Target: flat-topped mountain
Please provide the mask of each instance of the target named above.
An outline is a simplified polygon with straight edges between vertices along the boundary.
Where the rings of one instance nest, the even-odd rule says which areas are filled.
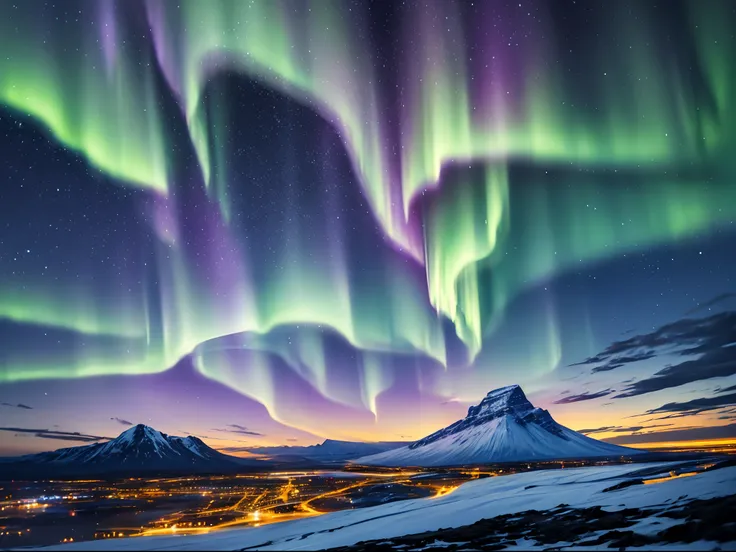
[[[359,458],[354,462],[367,465],[431,467],[502,462],[621,456],[629,456],[643,451],[610,444],[592,439],[555,422],[548,411],[535,407],[529,402],[520,386],[513,385],[490,391],[479,404],[469,408],[467,416],[451,425],[406,446],[382,453]]]

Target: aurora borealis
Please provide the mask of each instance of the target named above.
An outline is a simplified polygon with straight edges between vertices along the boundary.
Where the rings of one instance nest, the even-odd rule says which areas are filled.
[[[466,407],[495,386],[520,382],[539,406],[648,379],[671,360],[655,354],[617,369],[593,371],[583,363],[629,332],[645,334],[676,320],[734,308],[736,266],[736,62],[736,6],[727,0],[619,1],[418,1],[369,3],[346,0],[70,0],[55,2],[3,0],[0,4],[0,123],[3,187],[0,215],[0,390],[4,427],[53,428],[106,437],[120,428],[114,418],[150,423],[161,430],[212,435],[213,428],[236,424],[254,429],[247,443],[313,442],[324,437],[383,440],[417,437],[461,416]],[[734,383],[735,369],[641,395],[561,402],[554,416],[573,428],[622,427],[624,417],[714,394]],[[670,428],[723,424],[734,413],[725,407],[681,417]],[[48,443],[6,430],[1,451],[42,450]]]

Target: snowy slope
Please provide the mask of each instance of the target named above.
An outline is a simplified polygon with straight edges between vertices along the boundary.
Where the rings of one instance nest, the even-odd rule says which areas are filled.
[[[643,466],[652,473],[657,469],[664,474],[676,468],[678,463],[641,464],[535,471],[477,480],[464,484],[452,493],[438,498],[407,500],[363,509],[351,510],[253,528],[226,530],[206,535],[147,537],[80,543],[43,548],[47,550],[238,550],[246,549],[271,550],[316,550],[350,545],[360,541],[389,538],[445,528],[466,526],[483,519],[535,509],[541,511],[549,510],[563,503],[576,508],[600,506],[609,511],[616,511],[626,508],[652,508],[654,512],[688,503],[694,499],[706,499],[732,495],[736,486],[736,467],[729,467],[650,485],[635,485],[611,492],[602,492],[617,483],[641,476]],[[656,546],[656,549],[682,549],[683,545]],[[656,532],[658,526],[652,523],[651,532]],[[707,549],[714,549],[712,542]]]
[[[469,408],[468,414],[465,418],[410,445],[375,455],[359,458],[354,462],[366,465],[399,466],[420,466],[425,467],[537,460],[576,458],[605,457],[637,454],[642,451],[605,443],[582,435],[555,422],[547,411],[533,406],[517,384],[489,392],[480,404]]]

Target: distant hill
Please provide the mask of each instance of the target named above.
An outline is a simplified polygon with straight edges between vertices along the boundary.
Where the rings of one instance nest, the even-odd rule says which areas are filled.
[[[555,422],[548,411],[535,407],[529,402],[520,386],[514,385],[490,391],[479,405],[470,407],[466,417],[412,444],[385,452],[359,458],[354,462],[365,465],[430,467],[538,460],[630,456],[644,451],[601,442],[583,435]]]
[[[342,462],[360,457],[384,452],[407,445],[407,442],[360,442],[344,441],[327,439],[323,443],[309,446],[291,446],[259,447],[248,449],[251,453],[264,455],[273,460],[285,462],[291,459],[295,461],[332,462]]]

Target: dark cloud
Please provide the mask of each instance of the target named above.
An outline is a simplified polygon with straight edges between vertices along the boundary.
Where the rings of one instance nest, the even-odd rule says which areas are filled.
[[[604,427],[584,429],[576,430],[580,433],[585,435],[608,432],[619,428],[621,426],[602,426]]]
[[[601,365],[593,368],[592,372],[595,373],[614,370],[629,364],[634,363],[653,358],[658,355],[653,351],[649,350],[634,354],[616,357]]]
[[[623,363],[609,362],[597,367],[593,368],[592,372],[595,373],[614,370],[618,368],[625,366]]]
[[[607,426],[591,429],[584,429],[578,430],[578,432],[587,435],[599,433],[606,433],[610,432],[615,433],[636,433],[654,428],[663,427],[669,427],[673,424],[655,424],[644,426],[640,425],[636,426]]]
[[[716,305],[725,301],[736,298],[736,293],[723,293],[719,295],[704,303],[698,305],[686,313],[686,316],[689,316],[695,313]]]
[[[5,402],[1,402],[0,405],[4,406],[17,408],[30,410],[34,408],[32,407],[21,403],[13,404]]]
[[[704,318],[695,319],[691,318],[685,318],[663,326],[652,332],[638,335],[612,343],[602,352],[574,365],[596,364],[603,362],[612,362],[619,358],[622,363],[639,361],[662,353],[661,348],[698,347],[698,352],[708,351],[734,342],[734,329],[736,325],[736,312],[723,312]],[[692,354],[690,350],[680,352],[680,354]]]
[[[595,364],[604,362],[608,358],[602,353],[589,357],[582,361],[575,363],[570,364],[569,366],[580,366],[584,365]]]
[[[206,441],[210,441],[215,440],[232,442],[245,443],[251,443],[251,440],[242,439],[226,436],[225,437],[210,435],[187,433]],[[220,431],[224,433],[232,433],[228,430],[224,429],[211,429],[211,431]],[[186,433],[185,431],[180,433]]]
[[[0,431],[12,432],[22,434],[31,434],[36,437],[47,439],[61,440],[66,441],[89,442],[95,442],[103,440],[108,440],[112,439],[111,437],[90,435],[77,432],[71,432],[43,429],[38,429],[11,427],[0,427]]]
[[[646,350],[630,354],[612,357],[605,352],[599,354],[588,358],[580,362],[571,364],[570,366],[577,366],[595,364],[601,364],[593,369],[591,373],[595,373],[614,370],[629,364],[653,358],[658,354],[652,350]]]
[[[676,402],[668,403],[657,408],[647,411],[647,414],[670,413],[683,413],[696,414],[706,411],[724,409],[722,408],[736,405],[736,393],[732,393],[727,395],[719,395],[712,397],[694,399],[686,402]]]
[[[640,395],[675,387],[702,380],[731,376],[736,374],[736,347],[726,347],[704,354],[696,359],[669,366],[655,373],[652,377],[635,382],[624,388],[620,394],[613,397],[618,399]]]
[[[610,389],[606,389],[601,391],[593,393],[587,392],[580,394],[565,396],[561,398],[554,402],[554,404],[566,404],[590,400],[606,396],[614,392],[614,390]]]
[[[255,449],[252,447],[223,447],[221,448],[217,448],[218,452],[228,453],[251,452]]]
[[[651,419],[656,421],[663,420],[668,420],[673,419],[684,418],[698,415],[703,411],[690,411],[686,412],[674,413],[666,415],[653,418]],[[638,415],[639,416],[643,416],[648,415],[647,413]]]
[[[296,442],[299,440],[295,438],[287,438],[286,441],[289,442]]]
[[[723,439],[736,437],[736,423],[721,426],[701,427],[697,427],[646,433],[639,433],[631,435],[611,437],[605,439],[606,442],[623,445],[635,445],[641,443],[698,440],[709,439]]]
[[[264,436],[264,434],[257,432],[251,430],[244,426],[237,424],[229,424],[224,428],[213,428],[212,431],[231,433],[243,435],[254,436]]]
[[[663,326],[649,333],[642,334],[614,342],[603,351],[574,365],[599,364],[591,371],[596,372],[611,371],[626,365],[662,355],[693,356],[698,357],[665,367],[648,378],[629,383],[615,398],[626,398],[675,387],[702,380],[736,375],[736,312],[729,311],[702,318],[685,318]],[[720,302],[728,293],[710,300]]]
[[[109,419],[115,421],[118,423],[122,425],[129,426],[135,425],[133,423],[124,419],[116,417],[113,417]]]
[[[734,385],[724,388],[720,388],[720,387],[715,390],[716,393],[722,393],[732,391],[736,391],[736,385]]]
[[[245,435],[258,436],[263,436],[263,434],[258,432],[253,431],[244,426],[236,424],[228,424],[227,428],[228,427],[233,428],[231,432]]]

